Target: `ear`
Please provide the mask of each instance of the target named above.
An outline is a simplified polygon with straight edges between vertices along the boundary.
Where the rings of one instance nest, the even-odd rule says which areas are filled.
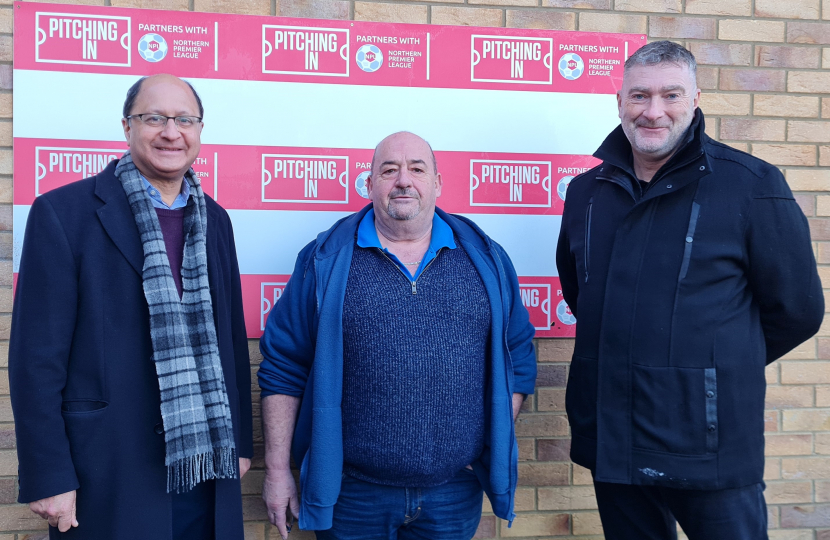
[[[367,194],[370,200],[371,200],[372,191],[373,187],[373,174],[371,174],[366,178],[365,182],[367,190]]]
[[[126,140],[129,147],[130,139],[131,127],[129,119],[125,118],[122,118],[121,122],[125,137]]]
[[[441,194],[443,182],[441,173],[437,173],[436,176],[435,180],[436,186],[436,197],[439,197]]]
[[[701,90],[698,88],[696,88],[694,93],[693,102],[693,109],[697,109],[699,105],[699,101],[701,94]]]
[[[622,116],[622,96],[621,94],[622,90],[618,90],[616,94],[617,103],[618,109],[618,116],[621,120]]]

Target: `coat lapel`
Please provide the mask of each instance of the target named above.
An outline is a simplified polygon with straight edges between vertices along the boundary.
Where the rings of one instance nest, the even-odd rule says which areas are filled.
[[[144,256],[139,233],[134,217],[123,188],[114,173],[118,161],[112,161],[109,166],[96,177],[95,195],[105,203],[97,211],[98,217],[107,233],[119,250],[139,275],[143,275]]]

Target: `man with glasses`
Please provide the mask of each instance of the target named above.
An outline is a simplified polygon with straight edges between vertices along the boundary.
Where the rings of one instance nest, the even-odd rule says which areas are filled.
[[[19,461],[19,499],[50,523],[50,538],[97,540],[208,540],[243,539],[240,479],[249,467],[253,451],[249,360],[233,234],[228,214],[205,194],[191,167],[199,153],[203,111],[201,101],[191,85],[168,74],[139,79],[128,91],[121,121],[130,150],[96,176],[54,190],[37,198],[29,214],[14,305],[9,358],[10,381]]]

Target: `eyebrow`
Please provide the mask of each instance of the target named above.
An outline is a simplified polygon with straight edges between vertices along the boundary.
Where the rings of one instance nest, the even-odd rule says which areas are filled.
[[[409,165],[418,164],[426,165],[425,161],[421,159],[416,159],[412,160],[410,160],[406,163]],[[382,162],[379,167],[382,168],[387,165],[398,165],[398,162],[393,160],[389,160]]]
[[[662,93],[674,91],[684,91],[687,89],[682,85],[672,85],[670,86],[664,86],[659,89],[659,93]],[[629,93],[643,93],[647,94],[651,92],[651,88],[641,87],[632,87],[629,91]]]

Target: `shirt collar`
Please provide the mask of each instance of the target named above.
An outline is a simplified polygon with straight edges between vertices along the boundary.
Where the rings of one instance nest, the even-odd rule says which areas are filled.
[[[143,186],[147,192],[155,208],[170,209],[177,209],[185,207],[189,198],[191,190],[188,182],[183,178],[181,191],[170,206],[163,202],[159,191],[142,175],[140,175],[143,183]]]
[[[452,230],[448,224],[435,213],[433,218],[431,239],[428,252],[437,253],[441,248],[446,247],[453,250],[457,247],[454,239]],[[357,235],[357,245],[362,248],[370,248],[375,247],[386,251],[381,244],[375,226],[375,218],[374,209],[370,209],[363,218],[358,226]]]

